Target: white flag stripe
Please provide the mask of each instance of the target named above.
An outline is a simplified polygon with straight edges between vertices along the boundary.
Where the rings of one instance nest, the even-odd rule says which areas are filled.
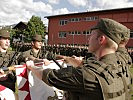
[[[49,86],[39,79],[30,71],[28,76],[29,76],[30,91],[31,97],[32,100],[47,100],[48,97],[51,96],[53,97],[55,94],[55,93],[52,87]]]
[[[15,96],[13,92],[13,91],[8,88],[7,88],[2,91],[0,91],[0,100],[15,100]]]
[[[20,77],[22,76],[17,76],[18,78],[17,79],[18,89],[22,88],[24,85],[24,84],[27,80],[27,79]]]
[[[19,91],[18,95],[19,99],[20,100],[25,100],[25,98],[28,94],[28,92],[26,91]],[[10,98],[10,100],[11,100],[11,99]]]

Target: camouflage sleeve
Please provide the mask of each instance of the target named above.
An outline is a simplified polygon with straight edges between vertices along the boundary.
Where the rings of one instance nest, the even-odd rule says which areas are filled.
[[[55,54],[53,52],[47,51],[45,55],[45,58],[49,59],[47,60],[52,60],[54,58],[55,60]]]
[[[68,68],[63,68],[59,70],[52,70],[47,73],[47,75],[45,74],[46,75],[42,77],[47,77],[48,82],[52,85],[59,89],[64,90],[69,90],[71,89],[73,91],[77,91],[81,92],[82,89],[83,91],[83,78],[81,69],[76,69],[72,67],[66,67]]]
[[[21,52],[18,57],[18,64],[20,65],[25,63],[25,58],[22,52]]]
[[[91,92],[96,92],[96,88],[100,88],[99,85],[98,81],[96,77],[92,72],[92,71],[87,68],[88,69],[86,72],[85,68],[86,68],[85,66],[81,68],[81,67],[76,68],[69,66],[67,68],[63,68],[58,70],[52,69],[48,69],[43,71],[43,80],[44,82],[49,84],[59,89],[63,90],[68,91],[70,90],[74,92],[78,92],[82,93],[86,91]]]

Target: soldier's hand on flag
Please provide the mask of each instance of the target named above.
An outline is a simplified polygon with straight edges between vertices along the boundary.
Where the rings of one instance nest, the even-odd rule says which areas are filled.
[[[2,69],[0,69],[0,81],[3,81],[7,79],[7,73],[6,75]]]
[[[44,65],[47,66],[51,63],[50,62],[48,59],[43,59]]]
[[[31,60],[27,61],[26,62],[27,69],[31,70],[39,79],[42,79],[43,68],[41,67],[39,67],[35,66],[34,62]]]
[[[27,62],[26,60],[26,65],[29,70],[32,70],[34,66],[35,66],[33,61],[32,60],[28,60]]]

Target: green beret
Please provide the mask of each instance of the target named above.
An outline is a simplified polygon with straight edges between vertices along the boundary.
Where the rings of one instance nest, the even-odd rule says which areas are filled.
[[[32,40],[35,41],[40,41],[41,43],[42,39],[42,36],[37,34],[34,35]]]
[[[96,26],[91,29],[91,30],[98,29],[103,32],[103,33],[114,41],[118,44],[127,37],[128,39],[130,36],[130,30],[125,26],[119,23],[114,20],[106,18],[101,18],[103,19],[100,19]]]
[[[9,38],[10,38],[10,32],[9,34],[8,30],[2,29],[0,31],[0,37]]]

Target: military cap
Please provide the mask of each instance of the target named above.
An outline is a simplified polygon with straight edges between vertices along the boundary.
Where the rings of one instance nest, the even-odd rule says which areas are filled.
[[[9,34],[8,30],[2,29],[0,31],[0,37],[10,38],[10,32]]]
[[[34,35],[32,40],[35,41],[40,41],[41,43],[42,39],[42,36],[37,34]]]
[[[125,35],[123,32],[122,36],[122,40],[129,40],[130,36],[130,30],[129,28],[127,32],[125,32]]]
[[[114,20],[106,18],[101,18],[103,19],[100,19],[96,26],[92,28],[91,29],[91,30],[98,29],[104,33],[104,34],[110,38],[115,42],[118,44],[127,37],[130,37],[130,30],[125,26],[119,23]]]

